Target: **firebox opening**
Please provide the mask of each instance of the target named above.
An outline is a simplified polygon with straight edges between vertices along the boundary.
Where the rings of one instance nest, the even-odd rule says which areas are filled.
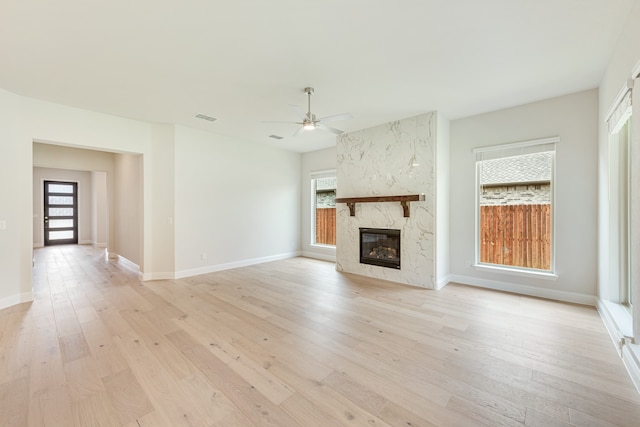
[[[365,228],[360,228],[360,263],[392,268],[400,269],[400,230]]]

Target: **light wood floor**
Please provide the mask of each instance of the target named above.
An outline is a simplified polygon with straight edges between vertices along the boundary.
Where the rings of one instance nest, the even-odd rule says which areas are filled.
[[[510,426],[514,425],[639,426],[640,396],[633,387],[595,309],[455,285],[436,292],[338,273],[330,263],[302,258],[291,259],[180,280],[141,283],[133,273],[105,260],[101,252],[85,246],[66,246],[36,250],[34,301],[0,311],[0,425],[7,426],[322,426]]]

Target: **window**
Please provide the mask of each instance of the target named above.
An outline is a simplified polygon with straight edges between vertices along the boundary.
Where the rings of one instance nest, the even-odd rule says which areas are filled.
[[[631,118],[631,109],[626,96],[620,106],[621,112],[613,119],[618,122],[613,127],[610,121],[609,150],[609,269],[610,281],[613,285],[610,291],[610,301],[631,308],[633,301],[631,281],[631,241],[630,237],[631,203],[630,167],[631,157],[631,134],[630,130]]]
[[[544,139],[475,149],[477,174],[477,254],[476,264],[522,270],[535,270],[545,272],[554,272],[553,239],[553,186],[555,147],[558,138]]]
[[[335,246],[336,242],[336,206],[335,204],[337,181],[335,174],[328,176],[321,175],[316,175],[312,177],[312,196],[313,200],[312,215],[312,244],[327,245]]]

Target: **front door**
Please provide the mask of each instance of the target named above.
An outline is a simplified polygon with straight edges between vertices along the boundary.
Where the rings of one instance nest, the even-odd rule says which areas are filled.
[[[77,198],[77,183],[53,181],[44,181],[44,242],[45,246],[60,244],[78,244],[78,222],[77,213],[78,209]]]

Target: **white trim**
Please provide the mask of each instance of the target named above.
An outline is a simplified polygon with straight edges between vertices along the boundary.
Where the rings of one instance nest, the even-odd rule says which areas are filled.
[[[446,285],[452,281],[450,275],[448,275],[444,277],[437,280],[435,290],[439,290],[443,289]]]
[[[307,229],[310,245],[315,245],[316,231],[316,201],[317,197],[316,190],[316,178],[312,173],[308,182],[310,189],[310,196],[308,200],[309,206],[309,229]],[[337,189],[336,192],[337,195]]]
[[[141,270],[138,274],[139,279],[142,281],[168,280],[172,280],[176,278],[175,277],[174,273],[170,272],[150,273],[143,273]]]
[[[336,248],[336,245],[331,245],[323,244],[313,243],[309,245],[309,246],[313,248],[317,248],[323,250],[331,251],[335,252]]]
[[[330,170],[312,171],[309,174],[312,179],[320,178],[325,177],[335,177],[338,170],[334,169],[328,169]]]
[[[633,66],[631,77],[633,79],[639,78],[640,76],[640,61],[638,61],[634,67]]]
[[[532,146],[548,144],[556,143],[560,143],[560,138],[556,136],[557,137],[551,137],[539,139],[509,143],[489,146],[472,148],[472,151],[474,154],[487,152],[513,149]]]
[[[337,262],[336,259],[336,255],[334,254],[324,254],[316,252],[305,251],[301,251],[301,256],[308,258],[316,259],[326,261],[333,262]]]
[[[138,273],[140,270],[139,265],[126,258],[122,256],[118,256],[115,260],[119,265],[132,271]]]
[[[484,288],[537,297],[560,301],[592,306],[596,306],[597,299],[594,295],[581,294],[545,288],[523,285],[507,282],[493,280],[481,279],[473,277],[458,275],[451,275],[449,278],[451,282]]]
[[[548,280],[557,280],[559,276],[549,270],[549,272],[537,270],[520,268],[504,266],[494,265],[478,264],[471,266],[477,270],[490,272],[493,273],[507,274],[519,276],[524,277],[533,277]]]
[[[640,393],[640,346],[633,344],[627,344],[622,347],[622,359],[625,366],[630,377],[638,392]]]
[[[597,308],[601,318],[618,353],[622,359],[625,367],[636,389],[640,392],[640,346],[636,344],[632,343],[632,338],[625,336],[631,332],[626,329],[631,326],[624,323],[628,322],[627,314],[630,318],[630,313],[618,305],[602,299],[598,299],[597,304]]]
[[[619,91],[610,106],[605,117],[605,123],[609,121],[612,115],[614,114],[620,103],[627,94],[629,90],[633,87],[633,81],[634,80],[630,79],[625,82],[623,86]],[[640,66],[640,62],[639,64],[636,66]]]
[[[624,313],[616,308],[617,304],[598,298],[596,307],[608,333],[618,353],[618,355],[622,357],[622,348],[625,342],[625,337],[629,332],[627,322],[628,319],[624,319]]]
[[[0,310],[19,304],[33,301],[33,292],[25,292],[23,293],[17,294],[5,297],[0,300]]]
[[[598,308],[601,313],[606,313],[606,315],[611,321],[616,331],[618,331],[620,336],[633,341],[633,321],[631,313],[627,308],[622,305],[606,300],[598,299]]]
[[[276,255],[258,258],[243,260],[229,263],[213,265],[198,268],[179,271],[175,272],[175,278],[178,279],[210,273],[232,269],[242,267],[274,261],[297,257],[300,256],[300,252],[293,252]]]
[[[324,178],[334,178],[337,180],[337,169],[328,169],[330,170],[315,171],[311,171],[309,180],[310,190],[310,197],[308,202],[310,203],[309,219],[310,223],[309,234],[309,246],[326,247],[335,249],[335,245],[324,245],[315,243],[316,235],[316,212],[317,190],[316,180]]]
[[[629,89],[618,103],[616,107],[607,121],[607,126],[609,135],[613,135],[620,132],[620,131],[629,118],[632,116],[632,99],[631,101],[632,91],[630,87]]]
[[[78,245],[92,245],[93,247],[94,242],[91,240],[79,240],[78,243]]]
[[[42,243],[34,243],[33,246],[34,249],[43,248],[44,246],[44,244]]]
[[[555,280],[559,276],[555,275],[556,263],[556,196],[556,146],[549,147],[549,151],[552,152],[550,204],[552,208],[551,227],[551,252],[550,265],[551,271],[548,273],[538,271],[496,266],[496,267],[480,264],[480,203],[481,197],[480,172],[481,158],[485,152],[496,152],[514,150],[519,148],[541,146],[560,143],[560,136],[532,140],[475,148],[471,151],[476,154],[475,173],[475,204],[474,209],[475,221],[474,246],[475,244],[474,267],[480,269],[489,269],[495,272],[506,273],[531,277],[532,275],[536,277]]]

